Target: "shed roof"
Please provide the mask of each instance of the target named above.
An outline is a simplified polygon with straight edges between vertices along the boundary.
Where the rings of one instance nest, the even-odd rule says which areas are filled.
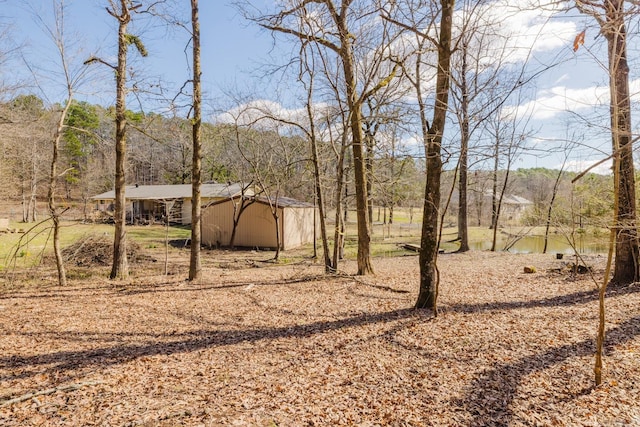
[[[277,202],[279,207],[300,208],[314,208],[315,206],[311,203],[306,202],[291,198],[281,196],[277,198]],[[252,199],[259,203],[265,204],[269,204],[269,199],[265,196],[254,196],[252,195],[247,197],[248,199]],[[219,200],[209,204],[208,206],[221,204],[222,203],[226,203],[240,195],[237,192],[236,196],[230,196],[223,200]],[[275,197],[270,199],[275,203]]]
[[[131,200],[153,200],[176,199],[187,199],[192,197],[192,184],[179,184],[177,185],[138,185],[125,187],[125,198]],[[231,184],[202,184],[201,189],[201,197],[206,198],[226,198],[233,197],[242,193],[243,184],[239,183]],[[115,199],[115,190],[111,190],[91,197],[97,200],[110,200]],[[248,191],[252,194],[254,192]]]
[[[313,208],[314,206],[313,204],[288,197],[283,197],[281,196],[277,198],[277,203],[279,207],[305,208]],[[269,199],[265,196],[257,196],[256,199],[257,201],[265,204],[269,204]],[[276,200],[275,198],[270,198],[275,205]]]

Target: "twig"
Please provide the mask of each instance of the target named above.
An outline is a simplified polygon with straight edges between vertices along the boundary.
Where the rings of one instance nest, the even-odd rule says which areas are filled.
[[[620,151],[626,147],[621,147],[616,150],[614,150],[612,154],[606,157],[595,163],[580,173],[575,177],[571,181],[572,184],[578,181],[593,169],[607,161],[617,156]],[[631,145],[639,140],[640,136],[636,136],[631,142]]]
[[[10,399],[0,403],[0,407],[3,407],[29,400],[34,398],[38,396],[49,395],[61,391],[67,392],[70,391],[74,391],[87,386],[91,386],[105,383],[102,381],[87,381],[89,382],[76,383],[67,385],[59,386],[47,389],[34,392],[27,393],[23,395]]]

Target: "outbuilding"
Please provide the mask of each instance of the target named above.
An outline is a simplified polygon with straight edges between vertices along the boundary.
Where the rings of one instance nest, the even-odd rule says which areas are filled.
[[[169,217],[172,222],[185,225],[191,223],[192,195],[192,184],[179,184],[177,185],[134,185],[125,187],[125,193],[127,216],[127,220],[132,223],[139,222],[148,223],[161,220],[169,210]],[[244,195],[251,196],[255,193],[252,188],[241,183],[211,184],[201,184],[201,205]],[[96,210],[104,212],[114,211],[115,189],[92,197],[96,204]]]
[[[202,207],[202,243],[213,247],[230,246],[234,225],[234,218],[238,219],[233,243],[234,247],[269,248],[277,248],[276,221],[273,214],[274,211],[278,213],[278,225],[280,233],[280,249],[285,250],[295,248],[314,241],[316,237],[316,208],[311,204],[290,198],[282,197],[271,199],[264,197],[257,197],[245,198],[236,197],[214,202]],[[246,207],[238,217],[238,214],[243,202]]]

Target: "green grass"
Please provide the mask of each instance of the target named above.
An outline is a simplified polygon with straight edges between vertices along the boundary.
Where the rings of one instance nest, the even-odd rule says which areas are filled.
[[[52,231],[51,222],[47,221],[39,224],[12,223],[9,228],[25,231],[12,233],[0,233],[0,270],[5,270],[8,266],[27,267],[37,265],[41,260],[43,256],[52,253]],[[101,235],[114,236],[114,226],[107,224],[85,224],[77,222],[64,222],[60,231],[61,244],[63,248],[72,244],[88,235]],[[144,248],[157,248],[164,247],[166,228],[160,225],[155,226],[127,226],[127,234],[131,240],[137,242]],[[186,239],[190,238],[190,228],[182,226],[171,226],[168,235],[169,240]]]
[[[127,227],[127,233],[132,239],[140,244],[144,247],[148,247],[151,245],[155,245],[158,247],[164,245],[165,238],[167,231],[166,227],[161,225],[156,225],[152,226],[131,226]],[[190,239],[191,230],[189,226],[170,226],[168,230],[168,240],[185,239]]]

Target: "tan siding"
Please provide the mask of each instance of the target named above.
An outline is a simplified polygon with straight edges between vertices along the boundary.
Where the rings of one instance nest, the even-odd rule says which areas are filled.
[[[244,212],[240,219],[238,226],[237,235],[235,241],[236,246],[257,247],[274,248],[277,246],[275,232],[275,221],[268,206],[261,203],[252,203]]]
[[[239,247],[253,247],[276,248],[275,221],[271,213],[270,207],[262,203],[254,203],[246,208],[239,222],[234,244]],[[280,226],[283,249],[291,249],[313,241],[314,234],[313,230],[314,222],[313,218],[314,208],[280,208]],[[227,201],[209,206],[203,209],[202,220],[202,236],[203,244],[213,246],[229,246],[233,224],[233,205],[231,201]]]
[[[192,219],[191,211],[192,207],[191,200],[190,198],[188,199],[184,199],[181,210],[181,224],[185,225],[190,224],[191,224],[191,217]]]
[[[283,249],[290,249],[301,246],[307,243],[313,242],[314,236],[314,208],[289,208],[284,210],[282,218],[283,227],[285,231],[283,241]]]
[[[233,206],[231,201],[217,204],[207,207],[202,210],[202,238],[203,244],[211,246],[228,246],[233,226]]]

